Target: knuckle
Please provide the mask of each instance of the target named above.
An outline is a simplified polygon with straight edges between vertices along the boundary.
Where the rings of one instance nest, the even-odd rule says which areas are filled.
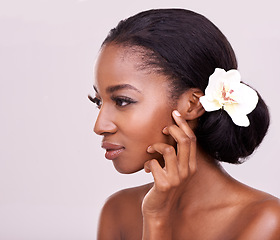
[[[170,129],[168,130],[173,130],[177,128],[178,127],[174,124],[172,126],[171,124],[168,128]]]
[[[175,149],[171,146],[166,146],[163,151],[164,154],[169,155],[174,153],[175,151]]]
[[[156,159],[152,159],[147,162],[150,162],[150,164],[154,164],[158,161]]]
[[[166,181],[165,181],[161,182],[161,183],[158,187],[159,190],[163,192],[166,192],[170,190],[171,188],[170,184]]]
[[[197,140],[196,136],[193,134],[190,136],[190,140],[193,142],[196,142]]]
[[[148,163],[150,167],[154,167],[157,163],[157,160],[155,159],[151,159]]]
[[[152,159],[144,163],[144,167],[153,168],[155,165],[157,161],[156,159]]]
[[[189,170],[187,169],[186,169],[180,172],[180,179],[182,180],[186,180],[188,178],[189,174]]]
[[[179,141],[184,144],[189,144],[191,140],[190,139],[188,136],[185,136],[181,137]]]
[[[197,171],[197,166],[195,165],[191,166],[190,167],[190,173],[193,174]]]
[[[176,177],[172,179],[171,184],[170,184],[172,188],[178,187],[180,185],[181,181],[179,177]]]

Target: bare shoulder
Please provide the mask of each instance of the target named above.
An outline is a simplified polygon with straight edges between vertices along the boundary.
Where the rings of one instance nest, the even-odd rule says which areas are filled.
[[[149,191],[152,186],[152,184],[147,184],[141,186],[130,188],[124,189],[117,192],[111,195],[106,201],[103,207],[103,211],[107,212],[108,210],[110,214],[111,214],[115,212],[117,213],[122,212],[122,214],[128,210],[130,211],[136,208],[137,208],[141,207],[142,201],[147,192]]]
[[[107,199],[106,204],[111,204],[111,203],[123,205],[124,201],[127,203],[131,202],[129,201],[133,201],[133,203],[135,203],[134,201],[141,201],[148,191],[149,191],[153,184],[152,183],[148,183],[150,184],[147,184],[131,188],[124,189],[117,192],[113,194]]]
[[[152,184],[146,184],[146,185],[125,189],[117,192],[110,196],[106,201],[102,209],[99,221],[98,234],[98,240],[107,239],[121,239],[122,232],[127,232],[125,228],[133,227],[130,225],[136,223],[142,219],[141,214],[141,207],[143,198],[152,186]],[[135,230],[135,228],[140,226],[133,226]]]
[[[254,240],[262,239],[271,240],[280,240],[280,200],[273,196],[256,190],[254,193],[256,196],[255,200],[250,202],[243,210],[240,214],[240,218],[242,223],[243,223],[243,227],[241,233],[237,239],[240,240]]]

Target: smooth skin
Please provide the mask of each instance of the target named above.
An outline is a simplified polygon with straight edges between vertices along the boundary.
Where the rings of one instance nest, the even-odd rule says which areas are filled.
[[[188,89],[173,105],[170,98],[169,89],[169,83],[165,76],[139,67],[141,56],[130,49],[110,44],[106,46],[101,50],[96,67],[96,80],[95,84],[96,96],[93,100],[100,110],[94,129],[96,133],[103,136],[104,141],[124,146],[124,150],[116,159],[112,160],[115,167],[120,173],[130,173],[138,171],[144,168],[147,173],[151,172],[155,182],[142,186],[123,190],[112,195],[106,202],[101,212],[97,240],[200,240],[275,240],[280,239],[280,204],[278,199],[268,194],[249,187],[237,181],[227,174],[221,166],[215,160],[210,158],[197,143],[193,130],[197,124],[197,120],[204,112],[198,98],[204,94],[198,89]]]

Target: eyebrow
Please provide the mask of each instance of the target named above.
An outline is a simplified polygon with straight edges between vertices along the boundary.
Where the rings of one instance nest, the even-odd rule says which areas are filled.
[[[121,85],[116,85],[107,87],[106,90],[107,93],[112,93],[116,91],[124,89],[128,89],[136,91],[140,93],[142,92],[133,86],[129,84],[119,84]],[[98,93],[98,91],[96,87],[97,86],[93,86],[94,90]]]

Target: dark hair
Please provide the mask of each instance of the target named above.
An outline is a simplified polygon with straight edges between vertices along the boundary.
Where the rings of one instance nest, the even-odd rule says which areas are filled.
[[[110,44],[114,44],[131,47],[139,47],[143,49],[142,56],[144,67],[151,69],[166,75],[171,81],[171,89],[172,97],[178,99],[179,96],[189,88],[200,88],[203,92],[208,84],[209,76],[214,72],[215,68],[221,68],[226,70],[237,69],[237,61],[233,50],[227,39],[217,27],[205,17],[192,11],[181,9],[157,9],[142,12],[120,22],[116,28],[112,29],[102,45]],[[241,163],[240,158],[245,158],[251,154],[261,142],[267,131],[269,124],[269,115],[267,107],[259,93],[259,100],[256,109],[248,115],[250,122],[249,127],[240,127],[235,125],[229,116],[224,110],[220,110],[212,112],[207,112],[200,117],[197,128],[195,132],[197,137],[198,144],[211,156],[220,161],[232,163]]]

